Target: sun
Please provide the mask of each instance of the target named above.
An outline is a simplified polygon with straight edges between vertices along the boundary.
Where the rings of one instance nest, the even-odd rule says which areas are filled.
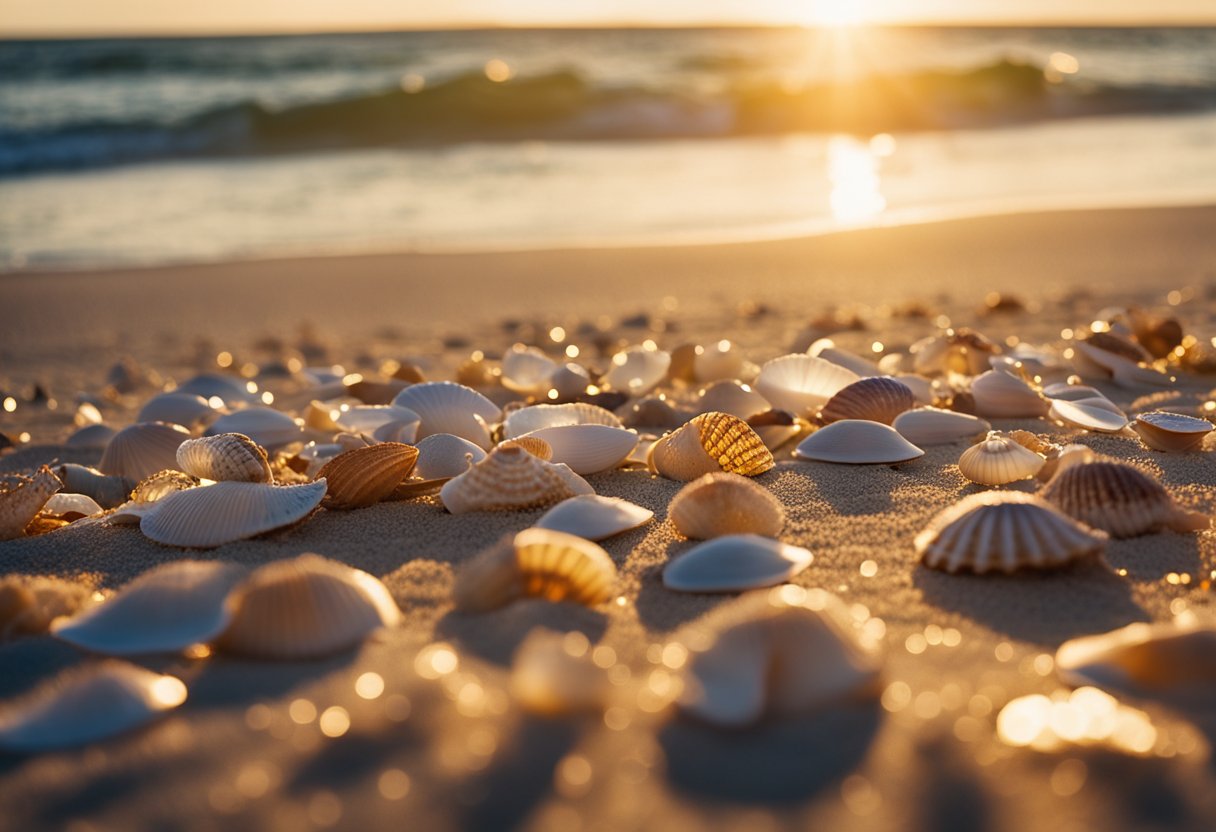
[[[867,0],[791,0],[792,11],[804,25],[820,27],[851,27],[863,24],[867,19],[866,11]]]

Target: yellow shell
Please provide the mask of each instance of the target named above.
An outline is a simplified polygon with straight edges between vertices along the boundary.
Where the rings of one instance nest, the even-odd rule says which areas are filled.
[[[1036,479],[1042,482],[1049,480],[1054,474],[1057,468],[1062,447],[1031,432],[1019,429],[1007,432],[1005,436],[1027,449],[1045,458],[1045,463],[1036,475]]]
[[[752,480],[739,475],[723,472],[712,472],[685,485],[672,501],[669,510],[669,517],[678,531],[686,537],[696,539],[707,539],[724,535],[751,533],[775,538],[784,526],[785,514],[780,502],[767,490]]]
[[[725,413],[709,412],[695,417],[687,424],[659,440],[650,450],[648,462],[652,472],[679,481],[689,481],[708,473],[722,471],[748,476],[756,476],[772,469],[775,463],[772,454],[754,430],[743,420]]]
[[[1034,477],[1045,464],[1045,458],[995,431],[990,431],[985,439],[967,449],[960,457],[958,464],[960,472],[972,482],[990,486],[1002,485]]]
[[[530,454],[546,462],[552,460],[553,450],[549,443],[542,438],[530,436],[522,436],[515,439],[508,440],[502,445],[515,445],[521,447]]]
[[[1062,466],[1042,492],[1043,497],[1070,516],[1119,538],[1133,537],[1167,528],[1183,532],[1204,529],[1210,527],[1210,517],[1180,510],[1161,484],[1135,467],[1115,461],[1093,460]]]
[[[550,464],[531,454],[518,444],[511,442],[498,446],[483,460],[442,486],[440,497],[448,511],[454,514],[476,511],[515,510],[547,506],[576,495],[595,493],[589,484],[563,465]]]
[[[62,488],[62,483],[58,476],[44,465],[31,477],[15,475],[0,477],[0,540],[10,540],[23,536],[25,529],[46,503],[48,499]]]
[[[265,450],[250,438],[240,433],[227,433],[195,439],[187,439],[177,448],[176,457],[181,471],[197,477],[217,481],[273,482],[273,477]]]
[[[318,473],[316,479],[325,479],[327,483],[325,506],[332,509],[351,509],[367,507],[388,498],[409,474],[418,458],[418,449],[410,445],[389,442],[353,449],[339,454],[324,465]]]
[[[912,391],[903,383],[893,378],[878,376],[859,379],[837,392],[824,406],[819,414],[822,421],[828,423],[844,419],[861,419],[879,422],[890,425],[900,414],[913,408],[916,403]]]

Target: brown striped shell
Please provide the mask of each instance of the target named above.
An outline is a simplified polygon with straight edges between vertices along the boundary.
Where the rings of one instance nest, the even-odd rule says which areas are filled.
[[[820,419],[826,423],[844,419],[859,419],[879,422],[890,425],[896,417],[915,406],[915,398],[911,390],[903,383],[890,377],[877,376],[864,378],[850,384],[835,394],[824,406],[820,412]]]
[[[31,477],[11,475],[0,478],[0,540],[14,539],[24,535],[25,529],[51,497],[62,488],[62,483],[58,476],[44,465]]]
[[[686,537],[696,539],[707,539],[725,535],[751,533],[775,538],[784,526],[785,514],[780,502],[767,490],[752,480],[739,475],[725,472],[711,472],[685,485],[672,501],[669,510],[669,517],[678,531]]]
[[[545,462],[515,443],[505,443],[496,448],[483,460],[443,485],[439,495],[447,510],[454,514],[475,511],[516,510],[547,506],[576,495],[595,493],[590,485],[566,466]]]
[[[176,457],[180,470],[197,477],[217,481],[272,482],[273,478],[266,452],[263,448],[247,436],[237,433],[226,433],[195,439],[187,439],[177,448]]]
[[[343,510],[367,507],[388,498],[413,469],[418,457],[418,449],[411,445],[388,442],[349,450],[337,455],[323,466],[315,479],[325,479],[328,485],[325,500],[326,508]]]
[[[771,453],[753,429],[741,419],[722,412],[709,412],[693,418],[690,422],[659,440],[650,450],[648,462],[652,472],[679,481],[689,481],[708,473],[723,471],[748,476],[756,476],[772,469],[775,463]]]
[[[1134,466],[1104,459],[1063,465],[1041,493],[1043,497],[1069,515],[1095,528],[1102,529],[1117,538],[1127,538],[1162,530],[1191,531],[1210,527],[1210,517],[1180,510],[1161,484]]]

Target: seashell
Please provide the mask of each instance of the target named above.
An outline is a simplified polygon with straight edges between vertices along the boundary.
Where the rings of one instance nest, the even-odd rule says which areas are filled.
[[[698,344],[687,342],[679,345],[670,351],[671,359],[667,373],[667,380],[671,382],[679,381],[691,384],[695,382],[695,362],[698,349],[704,349]]]
[[[449,434],[432,434],[419,442],[417,446],[418,456],[413,474],[423,479],[451,478],[466,472],[471,465],[482,461],[486,456],[486,451],[468,440]]]
[[[359,405],[343,409],[339,409],[334,421],[339,429],[347,432],[372,434],[390,425],[394,426],[395,435],[409,438],[401,440],[408,445],[415,438],[421,421],[419,414],[406,407],[394,405]]]
[[[1093,398],[1104,398],[1103,394],[1095,388],[1087,385],[1079,384],[1071,384],[1067,382],[1058,382],[1043,387],[1043,394],[1050,399],[1055,400],[1076,401]]]
[[[1155,358],[1165,358],[1171,355],[1175,349],[1183,344],[1185,333],[1180,322],[1173,318],[1158,318],[1150,315],[1139,309],[1133,309],[1128,311],[1135,340],[1141,345]]]
[[[0,541],[16,539],[23,536],[28,525],[35,518],[52,495],[63,487],[61,480],[50,468],[44,465],[31,477],[16,475],[0,476]]]
[[[1153,449],[1168,452],[1187,452],[1201,450],[1206,437],[1214,428],[1210,421],[1189,416],[1162,411],[1155,411],[1138,415],[1131,426],[1137,432],[1144,444]]]
[[[580,632],[558,633],[538,627],[531,630],[514,654],[509,686],[512,697],[527,711],[549,716],[600,711],[612,700],[612,686],[604,669],[593,663],[589,640]]]
[[[1211,520],[1206,515],[1190,513],[1177,507],[1162,485],[1142,471],[1128,464],[1098,459],[1072,462],[1067,450],[1062,455],[1057,473],[1046,485],[1042,496],[1070,516],[1119,538],[1132,537],[1165,529],[1184,532],[1208,528]]]
[[[539,396],[550,390],[550,380],[557,368],[557,363],[535,347],[516,344],[504,354],[501,364],[502,374],[500,380],[503,387],[526,396]]]
[[[544,461],[548,462],[552,460],[554,451],[551,444],[538,436],[529,435],[505,441],[499,446],[516,446],[522,448],[530,454]]]
[[[638,437],[635,432],[624,428],[593,424],[581,424],[542,428],[513,441],[520,442],[530,439],[541,439],[551,447],[551,460],[556,463],[563,463],[576,473],[582,475],[597,473],[615,468],[627,458],[637,444]]]
[[[914,541],[916,551],[926,566],[950,572],[969,571],[979,574],[995,571],[1010,573],[1023,568],[1055,568],[1073,561],[1098,556],[1104,549],[1108,535],[1082,524],[1058,511],[1053,505],[1034,495],[1013,491],[990,491],[969,495],[936,515]]]
[[[173,392],[196,395],[208,401],[215,399],[225,406],[233,406],[243,404],[250,404],[258,400],[257,396],[249,390],[247,383],[240,379],[216,374],[200,374],[178,386]]]
[[[496,373],[490,362],[486,360],[482,352],[478,351],[460,364],[455,372],[455,381],[460,385],[472,388],[485,388],[493,386],[497,383]]]
[[[187,439],[177,449],[177,463],[180,470],[195,477],[217,481],[271,482],[273,478],[265,450],[247,436],[236,433],[226,433],[197,439]]]
[[[603,425],[619,428],[623,426],[620,420],[610,410],[594,405],[580,402],[563,404],[539,404],[521,408],[508,414],[503,423],[503,438],[511,439],[546,428],[586,424]]]
[[[1000,348],[980,333],[966,328],[948,330],[941,335],[929,337],[911,346],[914,371],[920,374],[932,376],[955,373],[967,376],[976,376],[989,368],[991,357],[1000,353]]]
[[[211,548],[294,524],[309,515],[320,503],[326,492],[326,481],[319,480],[308,484],[278,486],[252,483],[224,482],[168,494],[140,519],[141,531],[152,540],[166,545],[199,548]]]
[[[743,420],[725,413],[711,412],[696,416],[687,424],[662,438],[651,447],[648,457],[648,464],[652,472],[677,481],[690,481],[707,473],[722,471],[749,476],[757,476],[772,469],[775,464],[771,453],[757,434]]]
[[[785,514],[780,502],[766,489],[748,478],[725,472],[712,472],[685,485],[671,502],[668,515],[677,530],[687,538],[704,539],[748,533],[775,538],[784,526]]]
[[[612,366],[605,375],[603,381],[609,388],[638,396],[644,395],[663,381],[671,362],[670,353],[654,348],[636,346],[615,354],[612,358]]]
[[[762,366],[755,387],[774,408],[790,411],[796,415],[811,416],[837,393],[860,378],[856,373],[821,358],[803,354],[792,354],[772,359]]]
[[[1152,357],[1147,351],[1130,339],[1109,331],[1105,332],[1093,332],[1076,343],[1091,352],[1098,350],[1124,359],[1135,363],[1152,361]]]
[[[709,639],[709,646],[692,650],[687,663],[679,706],[685,712],[718,726],[737,727],[753,724],[765,716],[787,717],[808,713],[852,699],[876,696],[881,666],[877,645],[857,630],[847,607],[836,597],[821,590],[809,590],[788,586],[750,593],[718,609],[691,628],[700,642]]]
[[[1186,336],[1181,354],[1178,359],[1180,365],[1189,371],[1207,374],[1216,373],[1216,343],[1209,339],[1204,339],[1193,336]]]
[[[559,399],[570,399],[582,395],[586,390],[591,381],[588,371],[577,363],[568,362],[556,368],[550,378],[549,383]]]
[[[916,402],[911,390],[904,384],[890,377],[876,376],[860,379],[839,391],[824,406],[818,415],[822,421],[829,423],[845,419],[863,419],[890,425],[898,415],[913,408]]]
[[[837,347],[831,338],[821,338],[810,345],[806,352],[810,355],[824,359],[849,370],[862,378],[882,375],[876,363],[859,355]]]
[[[753,534],[728,534],[697,545],[668,563],[663,572],[663,586],[675,591],[702,593],[735,592],[774,586],[788,580],[806,569],[814,558],[809,550]]]
[[[1058,467],[1059,457],[1062,450],[1061,446],[1055,444],[1025,430],[1013,430],[1003,435],[1044,458],[1045,464],[1035,476],[1039,481],[1044,482],[1053,476]]]
[[[448,433],[464,438],[487,450],[492,446],[488,426],[499,421],[501,414],[499,407],[475,390],[452,382],[426,382],[406,388],[398,395],[392,404],[413,410],[420,418],[421,422],[416,438],[421,439],[436,433]]]
[[[598,541],[644,525],[653,519],[654,512],[622,499],[595,495],[580,495],[560,502],[539,518],[535,527],[562,532],[589,540]]]
[[[230,592],[246,573],[244,567],[213,561],[178,561],[165,564],[145,572],[107,600],[71,618],[60,618],[50,628],[57,638],[84,649],[108,655],[121,656],[151,653],[179,653],[196,644],[209,642],[226,628],[231,617]]]
[[[81,515],[86,517],[101,513],[105,510],[94,500],[86,495],[59,492],[51,496],[43,507],[41,512],[57,516],[70,515]]]
[[[225,433],[241,433],[266,449],[273,449],[302,440],[302,429],[290,416],[268,407],[254,406],[221,417],[211,424],[205,434],[209,436]]]
[[[127,500],[132,489],[138,484],[138,480],[119,476],[108,476],[95,469],[75,464],[68,463],[54,467],[54,471],[63,483],[64,490],[71,493],[79,493],[91,497],[104,509],[112,508]]]
[[[1170,386],[1175,381],[1173,377],[1138,363],[1137,359],[1102,348],[1095,347],[1092,342],[1080,341],[1074,343],[1074,361],[1082,373],[1096,372],[1109,376],[1120,386],[1133,389],[1142,386]],[[1149,358],[1138,346],[1132,345],[1145,360]]]
[[[216,412],[207,399],[199,395],[179,390],[172,392],[159,394],[146,402],[139,412],[136,422],[162,422],[181,425],[187,428],[191,428],[211,417]]]
[[[615,564],[603,549],[591,541],[550,529],[529,528],[503,540],[476,556],[458,575],[453,590],[456,609],[467,612],[483,612],[499,608],[524,597],[537,597],[556,602],[569,601],[594,607],[611,599],[617,575]]]
[[[663,395],[649,395],[637,400],[628,402],[618,412],[625,427],[634,428],[652,428],[666,430],[672,430],[686,423],[696,414],[689,410],[677,407]]]
[[[748,423],[770,450],[775,451],[801,434],[810,427],[808,423],[799,419],[785,411],[771,409],[762,412],[748,419]]]
[[[138,480],[162,470],[176,468],[176,451],[182,442],[190,438],[189,432],[179,425],[153,422],[136,424],[119,431],[107,446],[98,466],[103,473]]]
[[[107,516],[106,521],[112,525],[138,525],[142,519],[161,499],[170,494],[196,487],[199,483],[197,479],[180,471],[166,470],[140,481],[130,493],[130,499],[115,509],[113,513]]]
[[[232,620],[215,644],[223,651],[256,658],[291,660],[320,658],[357,646],[370,634],[382,628],[395,626],[400,620],[400,611],[385,585],[372,575],[312,553],[305,553],[295,558],[272,562],[256,570],[231,594]]]
[[[1128,424],[1126,416],[1121,410],[1103,397],[1070,401],[1060,400],[1052,401],[1048,416],[1068,425],[1092,431],[1111,433],[1117,433],[1123,430]]]
[[[988,422],[973,415],[930,407],[923,407],[903,412],[893,420],[893,426],[905,439],[920,447],[945,444],[972,439],[977,436],[985,435],[992,427]]]
[[[326,508],[342,510],[367,507],[390,497],[398,486],[409,476],[419,455],[418,449],[410,445],[397,443],[382,443],[343,452],[327,462],[318,473],[316,479],[324,479],[327,483],[324,503]]]
[[[363,378],[348,384],[344,384],[347,394],[365,405],[380,406],[387,405],[406,387],[413,383],[417,383],[423,380],[417,368],[407,365],[401,365],[396,372],[416,377],[411,380],[395,376],[391,380],[379,381]]]
[[[73,614],[86,606],[91,600],[92,590],[84,585],[48,577],[12,576],[0,578],[0,641],[17,635],[45,633],[56,618]]]
[[[769,409],[768,402],[757,392],[747,385],[734,380],[722,380],[714,383],[700,391],[697,404],[698,412],[723,412],[745,420]]]
[[[71,434],[65,441],[65,446],[72,448],[85,448],[92,449],[105,448],[117,433],[115,429],[106,424],[94,423],[80,428]]]
[[[904,385],[913,393],[914,398],[919,405],[933,405],[937,399],[937,395],[933,381],[925,376],[912,373],[898,373],[891,376]]]
[[[959,471],[969,480],[975,483],[990,486],[1002,485],[1034,477],[1046,463],[1045,458],[995,431],[990,431],[985,439],[964,451],[958,462]]]
[[[741,350],[729,340],[720,340],[707,347],[698,346],[694,349],[693,362],[693,378],[700,383],[742,378],[745,374],[747,362]]]
[[[970,391],[975,403],[977,415],[985,417],[1016,418],[1027,418],[1043,416],[1048,412],[1048,404],[1036,390],[1020,378],[997,370],[989,370],[973,380]]]
[[[1199,625],[1192,617],[1160,624],[1134,623],[1110,632],[1071,639],[1062,644],[1056,654],[1055,667],[1061,678],[1069,684],[1077,686],[1092,685],[1135,693],[1181,693],[1193,685],[1208,701],[1216,675],[1216,629]]]
[[[474,511],[515,510],[547,506],[573,496],[595,493],[590,485],[564,465],[548,463],[532,455],[519,445],[505,445],[494,449],[485,459],[445,484],[440,491],[440,498],[449,512],[456,514]]]
[[[876,422],[864,420],[840,420],[818,430],[802,441],[793,452],[796,457],[807,460],[851,464],[892,464],[909,461],[924,455],[924,451],[907,440],[890,426]]]
[[[125,662],[107,661],[65,671],[20,699],[4,705],[0,712],[0,748],[13,752],[30,753],[82,746],[140,727],[183,703],[188,695],[185,684],[175,677],[156,673]]]
[[[409,421],[401,420],[393,420],[382,425],[373,431],[372,438],[377,442],[393,442],[403,444],[413,444],[416,438],[418,427],[420,423],[418,420]]]

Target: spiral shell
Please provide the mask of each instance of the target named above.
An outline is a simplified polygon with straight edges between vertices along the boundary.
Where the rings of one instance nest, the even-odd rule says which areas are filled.
[[[1131,425],[1146,446],[1163,452],[1187,452],[1201,450],[1207,435],[1215,429],[1212,423],[1206,420],[1180,414],[1161,411],[1139,414]]]
[[[1180,510],[1161,484],[1135,467],[1119,462],[1097,459],[1068,465],[1062,462],[1059,470],[1043,491],[1043,497],[1070,516],[1119,538],[1132,537],[1165,529],[1183,532],[1209,528],[1210,517]]]
[[[889,425],[902,413],[913,408],[916,402],[911,390],[904,384],[890,377],[877,376],[859,379],[838,392],[820,410],[820,419],[826,423],[847,419],[869,420]]]
[[[963,452],[958,463],[959,470],[968,479],[981,485],[996,486],[1034,477],[1045,464],[1045,458],[995,431],[990,431],[985,439]]]
[[[190,437],[189,431],[179,425],[155,422],[132,425],[118,432],[106,447],[98,467],[103,473],[138,480],[162,470],[176,468],[177,464],[176,452],[179,446]]]
[[[711,472],[685,485],[671,502],[668,515],[676,529],[687,538],[706,539],[727,535],[751,533],[775,538],[784,526],[785,514],[780,502],[767,490],[752,480],[732,473]]]
[[[482,461],[444,485],[440,492],[441,499],[448,511],[454,514],[476,511],[515,510],[547,506],[576,495],[595,493],[589,484],[564,465],[548,463],[527,452],[524,448],[511,442],[496,448]]]
[[[690,422],[659,440],[650,450],[648,462],[651,471],[677,481],[690,481],[707,473],[722,471],[749,476],[756,476],[772,469],[775,463],[771,453],[748,423],[726,413],[711,412],[696,416]]]
[[[413,469],[419,455],[418,449],[411,445],[396,443],[382,443],[343,452],[327,462],[318,473],[316,479],[323,479],[328,483],[324,502],[326,508],[343,510],[367,507],[388,498]]]
[[[271,482],[273,477],[265,450],[247,436],[235,432],[197,439],[187,439],[177,449],[177,463],[181,471],[196,477],[218,481]]]
[[[25,529],[52,496],[62,488],[62,482],[50,468],[44,465],[31,477],[12,475],[0,477],[0,541],[15,539],[24,535]]]

